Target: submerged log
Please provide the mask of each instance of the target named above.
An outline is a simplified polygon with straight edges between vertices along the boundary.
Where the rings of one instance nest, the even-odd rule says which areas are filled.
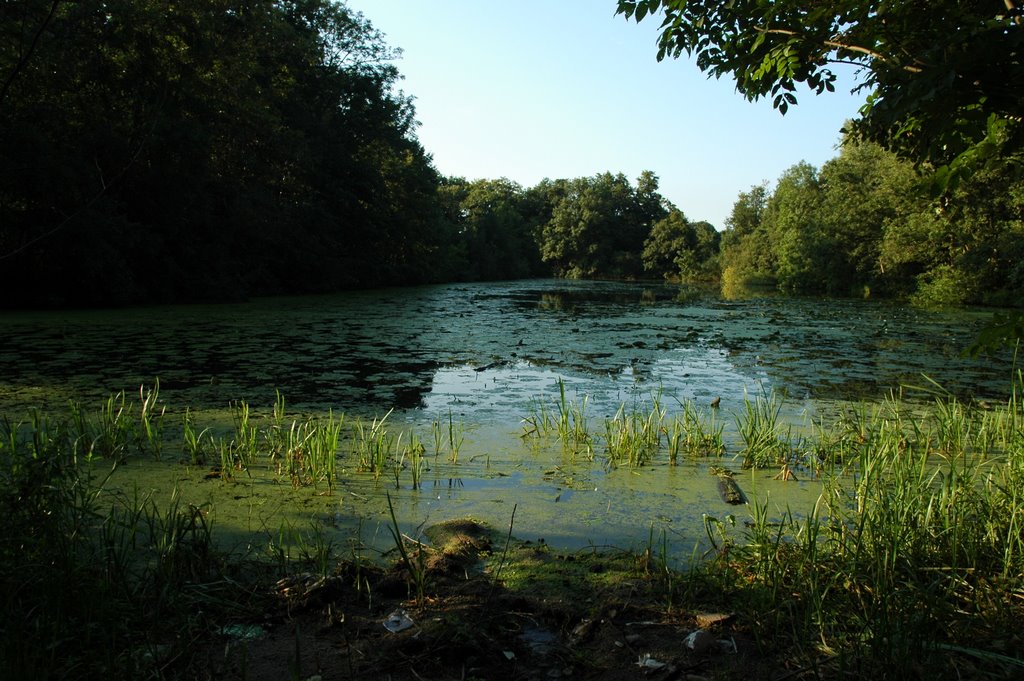
[[[721,497],[727,503],[735,505],[743,504],[747,503],[747,499],[739,486],[730,474],[721,473],[717,475],[718,479],[718,486]]]

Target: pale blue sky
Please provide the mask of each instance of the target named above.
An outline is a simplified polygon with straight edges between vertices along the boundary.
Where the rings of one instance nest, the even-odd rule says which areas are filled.
[[[545,178],[575,178],[607,171],[625,173],[633,182],[643,169],[659,175],[661,193],[693,220],[707,220],[721,230],[739,192],[766,180],[773,183],[785,169],[803,160],[818,166],[836,155],[842,122],[854,116],[864,97],[848,95],[853,79],[840,84],[836,93],[819,96],[798,91],[799,104],[783,117],[767,101],[749,102],[735,92],[732,80],[709,80],[690,59],[656,61],[657,18],[638,23],[614,15],[616,0],[347,0],[349,8],[362,12],[385,37],[387,43],[404,51],[397,65],[404,78],[400,88],[415,98],[420,140],[441,173],[470,179],[506,177],[528,188]]]

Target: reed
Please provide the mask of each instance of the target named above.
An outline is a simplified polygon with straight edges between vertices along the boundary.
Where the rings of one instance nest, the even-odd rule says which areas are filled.
[[[408,573],[410,589],[415,588],[416,601],[418,605],[423,605],[426,597],[426,583],[427,577],[426,558],[422,544],[417,545],[416,559],[413,560],[406,546],[405,538],[398,524],[389,492],[386,497],[391,522],[388,528],[402,561]]]
[[[651,460],[660,448],[663,423],[666,413],[662,406],[656,396],[646,413],[635,408],[627,412],[623,402],[612,419],[605,419],[605,447],[608,457],[608,464],[614,467],[625,465],[631,467],[643,466]]]
[[[290,431],[294,426],[294,422],[287,422],[285,399],[280,390],[275,389],[275,402],[272,408],[271,420],[269,426],[265,429],[264,434],[267,450],[271,462],[276,462],[283,459],[288,448],[291,435]]]
[[[344,426],[345,415],[341,414],[337,417],[330,410],[325,418],[313,421],[308,427],[309,433],[307,440],[308,457],[307,462],[307,468],[314,486],[321,481],[326,483],[329,490],[333,491],[336,480],[336,474],[337,454],[341,438],[341,432]]]
[[[590,446],[591,440],[586,413],[588,401],[588,396],[584,395],[580,401],[567,399],[565,383],[560,378],[558,382],[559,392],[559,401],[557,405],[557,429],[559,440],[567,451],[577,452],[585,449]]]
[[[967,408],[954,396],[936,399],[932,413],[931,426],[934,433],[935,445],[939,452],[946,455],[955,455],[965,453],[977,439],[975,431],[975,421]]]
[[[192,465],[198,465],[204,463],[210,444],[210,432],[208,427],[197,432],[195,422],[190,409],[186,407],[183,419],[182,442],[182,450]]]
[[[246,469],[255,463],[258,453],[258,428],[251,422],[249,405],[243,400],[236,404],[233,415],[235,431],[232,446],[235,462],[240,469]]]
[[[721,457],[725,454],[724,436],[724,424],[717,420],[715,410],[700,411],[691,400],[681,404],[682,412],[674,417],[665,428],[670,463],[674,464],[680,456],[695,458],[700,457]]]
[[[549,408],[545,400],[536,399],[532,401],[530,413],[521,420],[523,428],[522,438],[545,438],[554,435],[561,443],[564,450],[573,454],[585,453],[592,459],[594,438],[589,431],[589,422],[586,414],[589,397],[584,395],[581,400],[570,399],[567,395],[566,385],[560,377],[557,383],[559,393],[553,409]]]
[[[5,531],[0,536],[0,616],[3,623],[0,650],[5,678],[140,678],[170,671],[162,665],[186,652],[189,642],[205,635],[211,617],[223,616],[224,608],[244,609],[245,589],[223,577],[221,555],[213,548],[212,529],[202,508],[186,506],[175,493],[169,503],[157,505],[150,494],[113,492],[104,488],[118,459],[98,459],[101,449],[92,445],[96,430],[83,436],[81,408],[73,407],[62,417],[36,417],[18,423],[0,419],[0,512],[4,513]],[[112,417],[126,412],[117,398],[103,407]],[[162,651],[159,665],[143,667],[144,659],[153,659],[157,651]]]
[[[108,397],[102,404],[93,420],[80,403],[72,401],[69,406],[70,414],[70,426],[75,433],[76,444],[86,458],[100,457],[121,462],[127,457],[131,444],[137,441],[135,425],[131,418],[132,403],[128,402],[123,391]]]
[[[555,420],[545,401],[534,397],[531,401],[531,406],[530,413],[521,420],[523,428],[522,438],[534,437],[539,438],[546,437],[555,430]]]
[[[156,460],[160,460],[163,447],[163,426],[166,413],[166,405],[158,405],[160,384],[158,377],[151,388],[147,389],[140,385],[140,429],[139,448],[151,452]]]
[[[818,641],[806,654],[806,663],[831,670],[856,669],[862,674],[883,672],[888,677],[915,675],[946,663],[949,646],[962,646],[994,665],[1024,666],[1024,661],[986,649],[984,642],[996,640],[1022,614],[1012,593],[1024,587],[1024,541],[1020,511],[1024,487],[1024,446],[1019,438],[1000,462],[978,456],[973,445],[936,447],[935,442],[959,442],[958,415],[933,407],[930,419],[950,418],[956,438],[929,434],[929,429],[885,406],[861,417],[846,453],[852,477],[825,469],[821,495],[814,507],[802,513],[789,509],[772,518],[767,500],[754,500],[751,520],[741,539],[732,538],[721,521],[706,518],[707,534],[716,553],[707,570],[729,570],[744,586],[745,608],[761,614],[755,632],[767,644],[785,633],[796,642]],[[835,434],[829,430],[830,443],[816,445],[832,448]]]
[[[752,401],[748,398],[744,398],[744,412],[736,417],[737,429],[744,445],[743,453],[743,467],[748,468],[762,468],[787,463],[792,450],[791,440],[789,433],[783,434],[783,427],[780,417],[783,401],[775,392],[765,395],[759,395]]]
[[[394,437],[387,429],[387,420],[393,410],[389,410],[382,418],[374,418],[369,426],[362,420],[353,421],[352,436],[352,448],[361,470],[372,472],[375,478],[379,478],[384,472],[392,453]]]
[[[233,441],[225,437],[210,437],[211,446],[219,463],[220,478],[224,481],[228,481],[233,480],[236,469],[241,470],[241,462],[236,457]]]
[[[448,415],[448,438],[450,457],[450,461],[454,463],[458,463],[459,455],[465,439],[465,428],[464,423],[460,420],[456,422],[450,409]]]
[[[410,433],[409,443],[403,454],[408,460],[412,483],[412,489],[420,489],[422,482],[422,475],[426,464],[425,457],[426,449],[415,433]]]

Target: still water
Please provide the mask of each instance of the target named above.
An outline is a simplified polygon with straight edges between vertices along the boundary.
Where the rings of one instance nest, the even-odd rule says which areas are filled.
[[[228,427],[233,406],[245,400],[258,416],[270,413],[277,389],[285,396],[290,416],[332,412],[369,420],[390,413],[389,424],[428,440],[433,422],[458,423],[465,439],[457,463],[444,456],[430,457],[421,488],[359,472],[343,446],[336,490],[296,488],[268,473],[237,477],[235,483],[206,478],[207,468],[184,466],[170,451],[161,463],[135,458],[116,471],[110,483],[164,500],[174,493],[189,503],[206,504],[218,534],[235,548],[260,552],[281,539],[280,529],[326,524],[338,546],[355,539],[368,546],[387,546],[385,491],[391,495],[404,530],[414,536],[421,526],[467,514],[506,530],[515,511],[514,534],[568,548],[592,545],[637,548],[652,536],[666,538],[676,556],[684,558],[704,539],[703,516],[745,518],[746,510],[724,504],[704,461],[671,465],[662,459],[637,470],[606,468],[598,444],[595,460],[569,455],[556,443],[541,445],[522,438],[522,420],[539,403],[554,404],[561,379],[570,399],[586,402],[595,430],[622,405],[644,405],[657,393],[670,414],[685,400],[704,408],[720,397],[718,417],[726,426],[726,459],[747,495],[778,507],[810,508],[821,489],[814,480],[773,481],[774,471],[740,471],[734,421],[746,398],[772,393],[784,396],[783,413],[797,427],[817,418],[833,419],[849,402],[880,399],[895,389],[910,400],[928,400],[926,375],[962,399],[1004,400],[1012,374],[1011,356],[970,360],[960,354],[991,315],[983,311],[929,312],[880,301],[768,297],[728,300],[660,285],[540,280],[393,289],[313,297],[261,299],[242,304],[158,307],[110,311],[6,313],[0,318],[0,412],[18,419],[30,409],[61,410],[73,399],[89,406],[122,389],[131,396],[158,377],[172,442],[187,405],[201,426]]]

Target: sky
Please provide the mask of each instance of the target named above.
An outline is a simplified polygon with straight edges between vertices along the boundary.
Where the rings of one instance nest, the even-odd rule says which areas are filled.
[[[782,117],[767,100],[750,102],[736,92],[732,80],[707,78],[690,58],[656,60],[658,17],[638,23],[615,15],[616,0],[347,0],[350,9],[361,12],[384,36],[386,44],[404,51],[396,65],[403,77],[398,87],[416,100],[417,136],[441,173],[473,180],[507,178],[529,188],[544,179],[573,178],[622,172],[634,182],[643,170],[653,171],[660,179],[660,192],[692,221],[705,220],[722,230],[739,193],[767,180],[771,186],[786,169],[803,160],[817,167],[836,156],[842,123],[855,116],[865,97],[848,92],[855,84],[852,74],[844,74],[834,93],[797,92],[799,104]]]

